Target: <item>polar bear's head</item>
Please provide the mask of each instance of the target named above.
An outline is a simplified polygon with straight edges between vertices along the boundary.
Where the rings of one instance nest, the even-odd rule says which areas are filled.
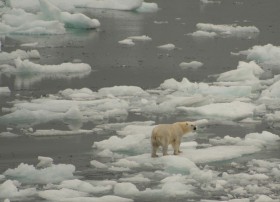
[[[195,131],[197,128],[196,124],[192,122],[186,121],[187,122],[183,122],[181,126],[183,129],[185,133]]]

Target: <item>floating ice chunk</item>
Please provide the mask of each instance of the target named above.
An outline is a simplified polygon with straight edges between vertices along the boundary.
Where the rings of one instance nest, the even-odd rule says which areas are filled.
[[[280,201],[276,199],[274,200],[268,196],[264,195],[260,195],[255,201],[256,202],[275,202]]]
[[[74,177],[73,174],[75,170],[75,166],[74,166],[70,164],[63,164],[53,165],[49,167],[41,169],[37,169],[32,165],[21,163],[17,168],[13,169],[9,169],[4,172],[4,175],[8,178],[16,179],[23,183],[32,184],[38,184],[57,183],[67,179],[71,179]]]
[[[143,0],[133,0],[135,1],[127,0],[85,0],[83,1],[75,1],[75,2],[74,6],[78,7],[93,8],[111,9],[118,10],[134,10],[142,6],[143,2]]]
[[[196,26],[198,30],[210,32],[214,32],[219,35],[224,36],[246,37],[252,37],[256,36],[259,32],[259,29],[254,26],[245,26],[229,25],[218,25],[203,23],[198,23]]]
[[[247,185],[245,189],[246,189],[247,192],[254,194],[267,194],[271,193],[270,189],[263,186],[259,186],[256,184],[252,185],[248,184],[250,185]]]
[[[207,125],[209,122],[207,119],[200,119],[202,120],[197,120],[194,122],[198,127]]]
[[[243,196],[247,194],[247,191],[242,187],[238,187],[234,189],[230,192],[234,195],[241,196]]]
[[[5,199],[4,202],[10,202],[10,200],[9,199]]]
[[[213,38],[219,35],[216,34],[218,33],[205,31],[197,30],[199,31],[196,31],[192,33],[188,34],[189,35],[194,37],[203,38]]]
[[[79,130],[68,131],[64,131],[60,130],[51,129],[49,130],[37,130],[34,132],[33,133],[29,133],[29,135],[34,136],[39,136],[37,137],[42,136],[67,136],[78,135],[76,134],[80,135],[84,135],[91,134],[94,132],[91,130],[83,130],[79,129]]]
[[[39,163],[35,166],[38,168],[44,168],[51,167],[53,164],[53,159],[49,157],[38,156]]]
[[[11,91],[10,91],[9,87],[0,87],[0,96],[3,95],[10,95]]]
[[[128,10],[128,11],[143,7],[144,11],[151,11],[155,10],[155,5],[152,3],[147,4],[141,0],[132,0],[134,1],[128,0],[75,0],[67,1],[67,5],[63,0],[50,0],[51,3],[58,7],[62,10],[66,10],[71,11],[75,9],[75,7],[78,8],[96,8],[107,9],[124,10]],[[11,4],[13,7],[22,8],[26,10],[39,10],[39,4],[37,1],[31,0],[25,0],[19,1],[11,0]]]
[[[238,101],[232,101],[234,102],[226,103],[215,103],[199,107],[178,107],[179,110],[194,114],[199,115],[206,117],[218,119],[236,120],[240,120],[252,116],[255,108],[257,107],[251,103],[247,103]]]
[[[24,10],[20,9],[11,9],[6,12],[2,17],[4,19],[0,24],[0,33],[3,34],[11,33],[12,34],[64,34],[65,32],[64,24],[61,23],[57,21],[45,21],[39,18],[41,17],[30,13],[26,13]]]
[[[130,46],[134,46],[135,44],[132,39],[125,39],[117,42],[120,44]]]
[[[159,9],[157,4],[156,3],[152,3],[148,2],[150,3],[146,2],[143,2],[141,6],[135,10],[140,13],[149,13],[158,11],[158,9]]]
[[[2,123],[9,124],[28,125],[35,125],[39,123],[44,123],[55,120],[62,120],[64,116],[64,113],[57,113],[44,110],[32,111],[24,109],[20,110],[18,110],[9,114],[3,115],[5,116],[0,117],[0,122]]]
[[[20,45],[20,46],[25,47],[34,47],[38,45],[38,42],[35,42],[31,43],[25,43]]]
[[[278,81],[276,82],[263,91],[262,92],[260,98],[263,99],[279,99],[280,97],[280,81]]]
[[[243,173],[233,174],[229,174],[224,172],[222,175],[222,178],[226,180],[229,183],[237,184],[242,185],[246,185],[254,183],[256,183],[267,180],[270,178],[267,175],[263,174],[252,174]]]
[[[58,188],[65,188],[74,190],[87,193],[91,193],[95,194],[104,193],[109,191],[113,188],[112,187],[111,185],[103,186],[94,186],[91,184],[87,182],[76,179],[72,180],[66,180],[61,182],[59,186],[58,184]]]
[[[99,89],[98,94],[102,96],[106,96],[110,95],[117,96],[136,96],[147,95],[147,94],[142,88],[135,86],[115,86],[113,87],[108,87]]]
[[[200,0],[201,3],[208,4],[220,4],[221,2],[222,1],[218,1],[214,0],[216,1],[208,0]]]
[[[160,46],[158,46],[158,48],[163,50],[170,51],[175,49],[175,45],[170,43],[169,44],[165,44]]]
[[[251,133],[246,135],[245,138],[245,144],[249,145],[254,145],[256,147],[262,148],[266,146],[269,146],[275,144],[275,142],[280,140],[280,138],[279,136],[274,134],[267,131],[263,131],[262,133]]]
[[[95,160],[92,160],[91,162],[90,160],[90,164],[96,168],[100,169],[104,169],[109,167],[107,165]]]
[[[0,132],[0,137],[5,137],[9,138],[13,137],[17,137],[20,135],[7,131],[9,132]]]
[[[128,37],[128,39],[132,39],[134,41],[150,41],[153,39],[151,38],[150,37],[146,35],[141,35],[143,36],[132,36]]]
[[[41,191],[38,193],[39,197],[40,197],[49,201],[53,201],[70,202],[76,201],[83,202],[102,202],[106,201],[123,202],[133,202],[133,200],[115,196],[113,196],[107,195],[109,196],[96,197],[88,196],[88,193],[82,192],[64,188],[63,188],[59,190],[49,190]]]
[[[89,88],[75,89],[71,89],[69,88],[59,92],[64,98],[75,100],[91,100],[96,99],[96,93],[95,93],[91,90]]]
[[[154,24],[168,24],[168,21],[154,21]]]
[[[261,45],[254,46],[250,49],[245,51],[241,51],[238,53],[242,54],[247,55],[247,59],[256,61],[258,63],[264,64],[270,67],[271,68],[279,68],[280,60],[280,46],[275,46],[271,44],[266,44],[268,45],[260,46]]]
[[[262,68],[253,61],[249,62],[249,63],[241,61],[240,61],[238,66],[236,70],[232,70],[221,74],[220,75],[217,79],[217,81],[238,81],[259,80],[259,77],[264,73],[264,69],[263,71]]]
[[[114,194],[121,196],[128,197],[134,197],[138,195],[139,195],[140,192],[138,188],[133,184],[129,182],[121,182],[123,183],[119,183],[114,186]]]
[[[70,189],[64,188],[63,188],[59,190],[49,190],[41,191],[38,193],[39,197],[52,201],[65,201],[62,199],[67,199],[79,197],[85,196],[89,195],[87,193]]]
[[[146,125],[135,125],[131,124],[131,125],[126,126],[121,130],[117,131],[118,135],[122,136],[126,136],[139,134],[143,134],[147,137],[149,137],[154,127],[152,124],[152,126]]]
[[[111,136],[109,139],[98,142],[94,142],[94,143],[93,147],[97,147],[99,149],[108,149],[112,151],[128,151],[137,150],[141,149],[143,143],[140,143],[146,140],[145,139],[146,136],[141,134],[136,134],[138,135],[130,135],[123,138],[120,138],[116,136]]]
[[[227,137],[226,135],[223,139],[219,139],[215,138],[217,139],[212,138],[214,139],[209,139],[209,143],[213,145],[230,145],[234,144],[233,145],[241,142],[242,140],[241,138],[237,137],[231,137],[227,135]]]
[[[33,59],[39,59],[40,57],[39,51],[35,50],[26,51],[18,49],[17,50],[10,53],[4,52],[0,52],[0,61],[5,60],[13,60],[17,58],[26,59],[32,58]]]
[[[187,185],[180,182],[168,182],[164,184],[162,188],[162,192],[166,195],[170,197],[174,197],[183,196],[193,197],[197,195],[192,191],[195,188],[191,185]]]
[[[183,78],[181,82],[179,82],[174,79],[168,79],[163,82],[160,86],[161,89],[172,91],[178,91],[181,96],[183,92],[184,95],[190,95],[199,94],[220,96],[238,97],[249,96],[251,93],[252,87],[250,86],[230,86],[228,87],[224,86],[220,86],[210,85],[206,83],[194,83],[190,82],[187,78]]]
[[[28,73],[26,72],[35,73],[46,73],[51,74],[62,73],[66,74],[69,73],[69,74],[73,73],[90,72],[91,70],[91,66],[87,64],[83,63],[63,63],[59,65],[44,65],[36,64],[28,60],[24,60],[23,62],[20,58],[18,58],[15,60],[16,70],[18,72],[23,72]]]
[[[116,162],[112,164],[116,166],[123,167],[132,168],[139,167],[139,164],[137,162],[128,160],[126,159],[121,159]]]
[[[261,150],[260,148],[253,146],[241,146],[237,145],[229,146],[231,145],[228,145],[224,146],[218,146],[192,150],[188,149],[183,151],[185,157],[196,163],[201,163],[214,162],[223,161],[240,157],[247,154],[252,154]]]
[[[1,184],[0,185],[0,198],[23,198],[30,197],[36,194],[36,188],[30,188],[18,190],[19,183],[16,181],[7,180]]]
[[[66,28],[67,27],[82,29],[92,29],[100,26],[100,22],[99,21],[95,19],[91,19],[83,14],[79,13],[75,14],[71,14],[67,12],[63,12],[57,7],[48,1],[46,0],[39,0],[41,10],[45,18],[49,20],[57,20],[65,24]]]
[[[195,69],[199,68],[203,66],[203,63],[197,61],[193,61],[188,63],[187,62],[183,62],[179,64],[180,68],[183,69],[188,69],[192,68],[190,69]]]

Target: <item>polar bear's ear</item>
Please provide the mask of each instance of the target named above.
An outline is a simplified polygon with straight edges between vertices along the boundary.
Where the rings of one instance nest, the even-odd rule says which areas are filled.
[[[188,122],[186,122],[186,125],[188,125]]]

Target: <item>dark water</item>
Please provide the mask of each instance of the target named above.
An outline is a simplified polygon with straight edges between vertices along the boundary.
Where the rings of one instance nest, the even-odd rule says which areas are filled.
[[[69,30],[65,36],[28,36],[16,35],[6,36],[2,43],[2,50],[8,52],[18,49],[30,49],[19,46],[23,43],[39,42],[39,47],[34,47],[41,53],[41,59],[33,61],[42,64],[59,64],[63,62],[72,62],[75,58],[91,65],[93,72],[83,78],[65,79],[31,77],[35,81],[27,85],[17,85],[15,76],[0,75],[0,86],[8,86],[12,92],[10,97],[0,97],[1,106],[10,106],[9,102],[15,99],[28,99],[56,93],[67,88],[79,89],[85,87],[95,91],[103,87],[110,87],[116,85],[132,85],[147,89],[157,88],[165,79],[173,78],[180,80],[185,77],[194,82],[213,82],[213,75],[237,68],[238,61],[246,60],[240,56],[232,56],[229,52],[236,52],[250,48],[254,45],[264,45],[270,43],[276,46],[280,45],[280,29],[279,16],[280,0],[246,0],[242,1],[228,0],[224,1],[220,4],[203,4],[196,0],[155,0],[161,9],[155,13],[144,13],[89,9],[78,9],[90,17],[98,18],[102,26],[96,30],[89,31]],[[20,162],[36,164],[38,155],[53,157],[56,162],[74,164],[78,170],[84,172],[84,176],[91,175],[87,171],[92,155],[91,147],[94,141],[100,141],[106,137],[96,134],[83,136],[33,138],[35,137],[22,136],[14,138],[0,138],[0,174],[8,168],[16,167]],[[227,24],[232,24],[236,23],[241,26],[255,25],[260,31],[258,36],[252,39],[231,37],[230,38],[196,39],[186,35],[186,34],[196,31],[196,23]],[[232,136],[238,136],[242,137],[251,132],[260,132],[264,129],[279,134],[279,129],[273,129],[264,124],[259,124],[254,127],[234,125],[211,125],[207,131],[221,137],[230,131]],[[134,35],[149,35],[153,40],[149,42],[138,42],[132,47],[121,46],[118,41]],[[182,70],[179,66],[180,62],[196,60],[205,63],[203,67],[196,70]],[[280,148],[255,155],[261,158],[279,158]],[[169,52],[159,50],[157,46],[173,42],[177,48],[173,51]],[[146,120],[146,117],[131,117],[125,121]],[[53,124],[46,124],[36,128],[53,128]],[[171,122],[176,121],[176,117],[169,117],[163,122]],[[154,21],[168,21],[168,24],[155,24]],[[0,130],[5,132],[5,126],[1,125]],[[239,159],[246,162],[248,157],[244,157]],[[88,125],[92,129],[95,125]],[[62,124],[58,127],[66,127]],[[26,82],[31,78],[27,77]]]

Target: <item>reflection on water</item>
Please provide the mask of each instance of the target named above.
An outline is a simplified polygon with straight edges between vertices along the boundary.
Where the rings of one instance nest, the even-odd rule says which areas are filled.
[[[52,74],[48,73],[35,74],[31,73],[20,73],[13,75],[9,74],[5,74],[6,78],[7,76],[9,80],[14,80],[13,85],[14,85],[14,89],[18,90],[23,89],[30,89],[33,85],[37,84],[43,80],[52,79],[50,80],[57,79],[70,80],[75,78],[76,79],[81,79],[89,75],[91,73],[89,72],[69,73],[57,73],[57,72]],[[0,75],[1,77],[1,73]]]

